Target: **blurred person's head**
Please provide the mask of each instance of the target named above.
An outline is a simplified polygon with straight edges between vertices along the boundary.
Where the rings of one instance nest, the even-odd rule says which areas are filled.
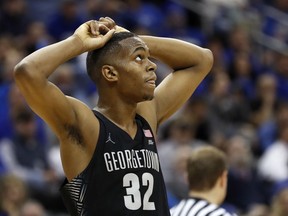
[[[77,14],[77,1],[75,0],[63,0],[61,6],[61,10],[63,15],[65,19],[70,20],[70,19],[74,19]]]
[[[213,67],[225,67],[226,65],[224,51],[224,46],[221,37],[216,35],[213,35],[210,39],[209,37],[208,46],[208,47],[211,51],[213,53],[214,61]]]
[[[11,16],[18,16],[22,14],[26,11],[26,1],[24,0],[4,0],[4,8],[5,12]]]
[[[102,8],[101,7],[103,4],[102,0],[85,0],[85,11],[88,13],[89,17],[94,17],[95,15],[95,18],[98,13],[99,15]]]
[[[251,48],[250,42],[250,38],[249,33],[246,28],[245,28],[241,26],[235,26],[233,30],[230,33],[230,37],[229,45],[237,52],[249,52]]]
[[[20,215],[18,216],[46,216],[44,208],[41,203],[40,203],[36,201],[30,200],[26,202],[25,202],[20,211]]]
[[[273,216],[269,214],[271,213],[270,212],[269,205],[261,204],[254,204],[253,206],[249,208],[249,212],[245,215],[248,216]]]
[[[0,38],[0,62],[3,61],[6,56],[7,49],[8,50],[12,49],[14,45],[13,46],[13,41],[11,37],[3,35],[1,35]]]
[[[214,76],[211,85],[211,93],[215,98],[215,99],[219,98],[218,99],[224,98],[230,93],[231,81],[228,75],[223,71],[219,71],[218,73],[214,74]]]
[[[175,141],[179,144],[189,144],[194,138],[195,129],[193,124],[191,120],[189,118],[185,118],[185,116],[181,116],[172,120],[171,125],[169,131],[169,138]]]
[[[174,3],[171,3],[167,5],[166,10],[167,17],[166,18],[166,25],[169,25],[167,26],[175,31],[185,28],[184,29],[188,27],[188,19],[187,12],[184,8],[179,5]]]
[[[27,108],[26,109],[22,109],[15,111],[16,112],[12,114],[12,119],[14,126],[15,132],[17,135],[18,136],[26,140],[32,139],[35,137],[37,129],[37,127],[35,115],[32,111]]]
[[[16,110],[23,107],[27,106],[27,103],[26,103],[24,98],[19,89],[15,83],[14,81],[13,83],[11,83],[8,96],[9,100],[10,113],[13,113],[15,109]]]
[[[8,175],[1,176],[0,181],[0,209],[2,209],[8,211],[8,208],[11,209],[19,210],[22,205],[27,198],[27,187],[25,183],[19,178],[13,175],[7,174]]]
[[[193,118],[194,122],[198,123],[202,121],[207,118],[208,114],[208,103],[206,98],[202,97],[195,97],[188,101],[188,103],[186,107],[185,106],[186,110],[184,110],[184,113],[188,113],[186,114],[192,117],[190,118]]]
[[[232,169],[243,169],[250,168],[252,164],[253,160],[252,150],[251,149],[251,145],[248,140],[244,137],[240,135],[235,135],[228,139],[228,140],[225,147],[229,165]]]
[[[227,185],[227,163],[225,154],[221,151],[215,147],[209,146],[205,147],[200,147],[193,150],[188,159],[187,165],[188,179],[190,192],[189,195],[206,199],[212,203],[218,204],[222,203],[226,195]]]
[[[237,52],[231,67],[231,71],[230,71],[232,79],[233,78],[238,78],[245,77],[252,78],[252,66],[250,62],[250,58],[247,52],[239,52],[238,54]]]
[[[20,61],[23,57],[24,56],[22,52],[17,49],[13,48],[10,49],[6,50],[5,49],[5,54],[3,64],[3,70],[4,80],[8,82],[11,82],[13,79],[13,73],[15,65]]]
[[[256,85],[256,94],[261,97],[264,97],[271,94],[276,96],[277,84],[276,78],[274,75],[266,73],[267,74],[263,74],[258,77]]]
[[[39,21],[34,21],[28,25],[27,30],[25,36],[25,43],[22,42],[23,46],[26,46],[22,48],[25,49],[27,53],[31,53],[51,43],[52,40],[50,34],[49,36],[46,27],[44,23]]]
[[[72,96],[75,89],[75,70],[72,64],[67,63],[58,67],[56,72],[51,75],[49,80],[59,87],[62,92],[66,95]]]

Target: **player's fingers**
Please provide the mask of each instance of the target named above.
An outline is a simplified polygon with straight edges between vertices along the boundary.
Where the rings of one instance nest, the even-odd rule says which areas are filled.
[[[105,25],[110,29],[114,28],[115,24],[116,25],[114,21],[115,20],[110,19],[112,18],[107,17],[103,18],[105,17],[101,17],[99,20],[101,23]]]
[[[110,40],[114,33],[115,33],[115,29],[112,29],[108,31],[103,37],[103,42],[105,43]]]
[[[99,32],[104,35],[110,30],[105,24],[100,23],[99,28]]]
[[[111,28],[110,29],[115,27],[116,25],[115,21],[111,18],[109,17],[105,17],[108,21],[109,19],[109,22],[111,26]]]
[[[91,32],[93,36],[98,36],[99,34],[99,25],[97,21],[96,20],[92,20],[94,21],[91,21],[90,26]]]

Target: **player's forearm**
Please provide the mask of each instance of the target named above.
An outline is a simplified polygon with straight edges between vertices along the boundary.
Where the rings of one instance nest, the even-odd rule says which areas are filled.
[[[149,48],[151,56],[163,62],[175,70],[183,69],[197,66],[202,67],[207,67],[207,70],[210,70],[213,61],[213,57],[211,51],[209,50],[187,42],[175,39],[169,38],[164,38],[149,36],[140,36],[142,38]]]
[[[15,75],[16,79],[20,77],[25,77],[25,75],[32,77],[35,79],[47,79],[55,70],[58,66],[72,58],[82,53],[83,46],[81,40],[74,36],[72,36],[62,41],[48,46],[38,50],[24,58],[15,68]]]

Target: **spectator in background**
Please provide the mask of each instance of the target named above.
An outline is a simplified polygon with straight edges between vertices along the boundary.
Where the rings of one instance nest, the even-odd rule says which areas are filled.
[[[227,196],[224,202],[233,206],[242,214],[248,213],[260,205],[265,204],[265,200],[263,198],[265,194],[265,190],[262,186],[262,182],[256,171],[257,171],[254,163],[254,159],[251,149],[251,143],[246,138],[241,135],[235,134],[226,142],[225,153],[226,151],[228,162],[229,168],[228,181]]]
[[[259,141],[260,152],[256,155],[258,159],[277,138],[277,132],[288,119],[288,105],[279,100],[279,98],[287,100],[287,56],[274,52],[279,48],[271,47],[275,44],[266,41],[266,45],[259,45],[259,40],[252,37],[251,30],[262,30],[265,34],[277,39],[282,42],[278,47],[282,48],[287,42],[287,23],[286,25],[287,0],[255,0],[251,1],[245,0],[197,0],[197,3],[204,3],[203,11],[196,8],[197,4],[187,4],[189,10],[184,9],[184,4],[172,3],[167,0],[141,0],[137,1],[113,0],[86,0],[77,2],[77,13],[82,9],[78,15],[86,20],[95,19],[108,14],[120,25],[128,28],[133,27],[137,33],[155,35],[164,33],[168,35],[164,22],[168,20],[170,26],[175,26],[175,32],[168,31],[171,34],[196,40],[201,38],[190,37],[191,28],[210,38],[209,46],[214,56],[214,65],[212,71],[197,89],[193,96],[203,96],[206,103],[208,96],[215,91],[213,86],[212,90],[207,86],[216,79],[223,84],[215,86],[216,90],[226,92],[223,97],[227,99],[219,99],[224,118],[215,121],[210,115],[216,112],[208,106],[207,112],[198,102],[190,104],[188,115],[192,116],[196,139],[204,140],[217,145],[227,138],[223,131],[234,132],[238,128],[233,124],[227,126],[228,130],[222,129],[223,121],[234,113],[237,118],[247,117],[242,123],[252,123],[256,131]],[[54,0],[44,1],[30,0],[0,0],[0,140],[4,137],[9,138],[13,137],[13,128],[9,117],[14,111],[26,105],[14,84],[11,84],[11,69],[23,54],[30,53],[49,43],[52,37],[49,32],[45,32],[46,21],[56,19],[55,13],[65,1]],[[219,72],[226,74],[235,61],[252,70],[256,88],[251,94],[255,94],[255,98],[247,98],[239,101],[234,107],[235,95],[234,87],[238,87],[239,80],[238,73],[234,69],[230,71],[230,83],[228,88],[222,88],[227,79],[221,75],[217,78]],[[73,94],[78,95],[86,102],[91,101],[91,96],[79,91],[78,85],[85,86],[96,100],[98,92],[85,78],[87,73],[83,73],[82,77],[76,76],[77,82],[72,84]],[[41,119],[37,118],[37,139],[42,143],[46,142],[46,137],[51,141],[50,135],[46,136]],[[55,156],[60,152],[57,141],[50,152],[57,168],[59,164],[59,158]],[[195,19],[191,17],[191,11],[196,11],[200,19],[205,22],[195,26]],[[157,75],[159,84],[165,74],[161,75],[161,65],[158,64]],[[239,107],[251,104],[252,112],[249,116],[248,111],[244,111]],[[249,87],[251,76],[245,76],[244,83],[241,75],[240,81]],[[186,152],[174,153],[173,161],[180,166],[181,162],[176,160],[176,156]],[[255,16],[262,15],[261,22],[257,22],[251,15]],[[0,159],[0,173],[6,170]],[[280,14],[284,17],[279,20],[275,19],[274,14]],[[263,10],[267,4],[271,6],[271,12]],[[251,14],[251,4],[256,8],[256,13]],[[178,182],[183,182],[183,177],[179,174]],[[84,71],[85,67],[81,70],[76,66],[77,73]],[[54,21],[56,25],[51,28],[58,27],[61,23]],[[131,12],[135,16],[126,17]],[[37,19],[32,23],[30,17]],[[265,49],[268,43],[271,49]],[[242,97],[239,87],[238,95]],[[261,62],[260,69],[257,61]],[[127,1],[133,3],[127,5]],[[177,169],[177,175],[181,172]],[[60,30],[66,29],[61,26]],[[82,55],[84,60],[86,55]],[[87,61],[83,60],[83,65]],[[240,112],[238,113],[238,103]],[[159,135],[161,136],[161,126]],[[61,174],[62,170],[57,171]],[[270,72],[269,76],[266,72]]]
[[[212,79],[211,84],[210,93],[208,97],[209,117],[211,124],[213,136],[218,133],[223,134],[225,138],[225,136],[229,136],[239,129],[238,128],[242,126],[241,125],[246,122],[249,117],[249,106],[245,102],[244,96],[243,98],[241,94],[233,90],[233,84],[225,71],[220,71],[215,73]]]
[[[13,116],[20,110],[26,109],[27,105],[23,97],[18,88],[13,81],[11,84],[5,85],[0,86],[0,99],[1,103],[0,110],[0,140],[4,139],[5,138],[10,139],[14,136],[14,132],[15,133],[13,124],[11,120],[12,116]],[[37,123],[36,131],[37,135],[36,136],[38,142],[45,143],[46,140],[45,127],[42,120],[38,117],[36,117],[36,125]]]
[[[12,139],[3,139],[0,144],[0,156],[8,173],[11,173],[23,180],[27,186],[30,192],[32,197],[36,198],[43,202],[50,199],[49,204],[58,205],[57,203],[51,203],[52,200],[61,199],[58,193],[58,189],[60,185],[60,179],[57,179],[55,172],[51,168],[47,158],[47,147],[44,143],[40,143],[37,139],[36,126],[36,116],[28,108],[24,110],[19,110],[12,115],[12,120],[15,131],[15,133]]]
[[[259,151],[261,155],[267,148],[275,139],[274,129],[275,125],[275,118],[278,114],[279,109],[276,113],[276,108],[278,103],[277,96],[277,81],[274,75],[268,73],[264,73],[259,76],[257,80],[255,90],[254,92],[255,96],[250,100],[251,114],[250,121],[254,126],[257,131],[256,132],[258,137],[259,147]]]
[[[6,73],[6,60],[9,56],[7,55],[11,54],[6,52],[14,48],[14,45],[12,37],[2,35],[2,37],[0,34],[0,86],[1,86],[7,82]]]
[[[7,35],[15,37],[20,37],[24,35],[28,26],[31,21],[31,19],[28,14],[26,8],[26,1],[24,0],[4,0],[3,3],[3,11],[1,11],[0,16],[0,35]]]
[[[82,10],[80,11],[81,15],[83,18],[83,20],[90,20],[97,19],[102,10],[102,0],[85,0],[83,6]]]
[[[35,21],[35,22],[30,23],[28,27],[27,26],[27,31],[25,35],[25,37],[24,44],[22,40],[21,42],[24,46],[23,48],[27,54],[31,53],[51,43],[52,39],[50,35],[48,35],[45,24],[44,23],[39,21]]]
[[[207,41],[205,35],[201,32],[199,28],[190,26],[189,23],[189,11],[185,8],[179,5],[180,4],[172,3],[170,2],[165,5],[165,11],[166,13],[164,26],[166,27],[161,31],[167,35],[165,36],[172,37],[182,39],[196,44],[202,46],[206,46]]]
[[[193,125],[194,129],[194,139],[202,141],[208,143],[212,142],[211,138],[211,134],[212,132],[211,127],[208,110],[209,110],[208,104],[205,97],[202,96],[196,97],[195,96],[189,100],[187,104],[182,111],[182,116],[186,116],[184,117],[190,120]]]
[[[83,21],[81,17],[78,13],[77,7],[78,8],[76,0],[62,0],[60,6],[56,12],[56,13],[52,15],[47,24],[47,29],[49,34],[51,35],[55,42],[66,38],[72,34],[78,27],[80,25],[84,22]]]
[[[157,35],[163,36],[164,16],[163,12],[157,7],[153,4],[149,2],[138,0],[128,0],[126,1],[127,5],[127,8],[124,14],[123,13],[124,19],[124,23],[127,28],[136,33],[139,34],[139,32],[145,32],[149,34],[153,33]]]
[[[210,146],[208,147],[200,147],[192,151],[189,156],[187,166],[187,172],[189,184],[189,196],[187,199],[183,199],[180,203],[171,209],[171,216],[194,216],[199,215],[203,216],[214,215],[220,215],[231,216],[237,214],[228,213],[225,209],[220,207],[226,195],[227,185],[227,179],[228,165],[227,160],[225,154],[215,147]]]
[[[27,199],[29,194],[28,193],[26,185],[24,181],[23,181],[19,178],[13,175],[5,175],[0,177],[0,216],[19,216],[20,210],[22,206]]]
[[[259,160],[259,162],[258,166],[259,172],[263,177],[264,178],[274,183],[278,181],[282,181],[288,179],[288,170],[287,166],[288,156],[288,122],[285,122],[287,123],[278,128],[278,136],[275,142],[272,143],[267,149],[264,153]]]
[[[183,148],[188,149],[192,149],[207,144],[203,141],[195,139],[195,128],[192,122],[188,119],[183,116],[179,116],[172,120],[168,128],[168,138],[159,143],[158,151],[165,183],[168,191],[174,197],[178,199],[182,199],[187,195],[188,191],[188,187],[187,183],[181,174],[182,169],[178,169],[183,166],[181,165],[184,157],[185,159],[185,151],[181,151]],[[175,175],[175,173],[179,173],[179,175]]]
[[[37,201],[33,200],[27,200],[23,205],[20,210],[20,215],[18,216],[47,216],[45,212],[45,210],[42,205],[42,204]]]
[[[254,94],[254,86],[255,72],[253,69],[252,64],[251,64],[249,55],[245,52],[240,52],[236,54],[236,55],[233,59],[230,65],[229,74],[231,79],[237,88],[239,88],[243,93],[243,97],[244,95],[245,99],[249,99],[253,98]]]
[[[88,90],[87,83],[88,82],[83,82],[83,80],[82,79],[80,83],[81,76],[78,73],[77,75],[75,65],[71,63],[66,63],[62,65],[61,65],[56,69],[56,73],[52,74],[50,78],[49,78],[51,82],[58,86],[63,93],[64,91],[64,94],[81,100],[87,104],[92,104],[92,103],[87,95]]]

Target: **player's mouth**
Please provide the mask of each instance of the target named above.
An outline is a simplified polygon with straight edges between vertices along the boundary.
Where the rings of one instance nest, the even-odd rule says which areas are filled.
[[[156,87],[156,83],[155,80],[149,80],[145,82],[149,83],[148,84],[154,87]]]
[[[147,82],[150,86],[155,87],[156,87],[156,78],[157,78],[155,75],[151,77],[146,80],[146,84]]]

